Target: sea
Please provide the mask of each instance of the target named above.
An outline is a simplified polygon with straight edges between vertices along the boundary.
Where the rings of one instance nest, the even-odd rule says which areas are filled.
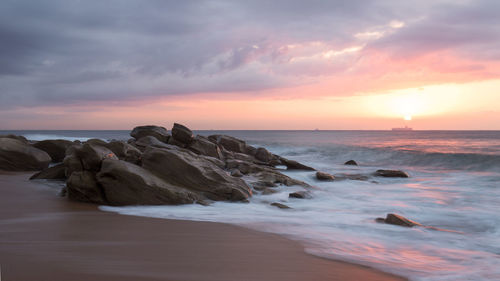
[[[304,189],[298,186],[278,187],[279,192],[271,195],[254,195],[248,203],[236,203],[216,202],[209,206],[194,205],[172,206],[142,206],[118,207],[100,206],[101,210],[128,215],[172,219],[229,223],[265,232],[277,233],[302,243],[307,253],[321,257],[357,263],[407,277],[411,280],[441,281],[446,280],[500,280],[500,131],[315,131],[195,131],[199,135],[226,134],[245,140],[251,145],[263,147],[274,153],[332,174],[371,174],[378,169],[397,169],[406,171],[411,178],[387,178],[371,177],[367,180],[342,180],[330,182],[316,181],[314,172],[302,171],[284,171],[287,175],[311,184],[312,199],[288,199],[288,193]],[[10,133],[21,134],[32,140],[54,139],[85,140],[91,138],[126,140],[130,131],[0,131],[0,134]],[[389,213],[397,213],[422,224],[451,231],[442,231],[419,227],[408,228],[374,222],[377,217],[384,217]],[[292,208],[285,210],[270,206],[270,202],[280,202]],[[342,163],[354,159],[359,166],[347,166]]]

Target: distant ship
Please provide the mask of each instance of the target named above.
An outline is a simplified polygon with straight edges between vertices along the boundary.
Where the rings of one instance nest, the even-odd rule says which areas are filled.
[[[410,131],[414,130],[410,127],[406,126],[405,127],[399,128],[392,128],[392,131]]]

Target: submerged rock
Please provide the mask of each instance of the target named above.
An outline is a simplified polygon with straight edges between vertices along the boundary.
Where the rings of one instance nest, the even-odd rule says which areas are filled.
[[[421,226],[423,226],[421,224],[408,219],[400,215],[390,213],[388,214],[387,214],[386,218],[377,218],[376,221],[379,222],[389,224],[397,225],[406,227]]]
[[[409,176],[406,172],[398,170],[377,170],[374,174],[375,176],[384,177],[395,177],[404,178],[408,178]]]
[[[39,179],[59,180],[63,180],[66,179],[65,168],[64,164],[60,163],[60,164],[45,169],[35,174],[30,177],[30,180]]]
[[[284,204],[276,202],[272,203],[269,205],[277,207],[281,209],[290,209],[292,208]]]
[[[139,139],[146,136],[152,136],[162,142],[167,143],[170,136],[166,128],[159,126],[151,125],[147,125],[145,126],[138,126],[134,128],[130,134],[133,138],[138,139]]]
[[[272,188],[264,188],[266,189],[262,190],[262,195],[269,195],[277,193],[278,191]]]
[[[13,138],[0,138],[0,170],[15,171],[30,171],[41,170],[47,168],[52,159],[46,152],[31,146],[24,141]]]
[[[336,174],[335,177],[336,180],[348,180],[346,179],[353,180],[364,181],[368,181],[370,177],[366,175],[360,174]]]
[[[312,198],[312,194],[311,196],[310,192],[304,191],[298,191],[289,194],[289,198],[307,199],[308,199]]]
[[[358,165],[356,161],[352,160],[350,160],[346,162],[345,161],[344,165],[353,165],[357,166]]]
[[[71,146],[75,144],[74,143],[70,141],[61,139],[56,139],[58,140],[45,140],[34,143],[33,146],[34,147],[44,151],[49,154],[52,159],[53,162],[62,162],[66,154],[66,150]]]
[[[334,181],[335,179],[336,178],[332,175],[324,172],[319,171],[316,173],[316,177],[318,180],[325,181]]]

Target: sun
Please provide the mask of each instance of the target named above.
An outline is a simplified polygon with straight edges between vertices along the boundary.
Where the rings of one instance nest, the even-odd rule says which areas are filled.
[[[399,115],[404,118],[404,120],[408,121],[412,120],[413,116],[423,113],[423,104],[422,95],[416,91],[412,93],[407,93],[399,95],[395,97],[392,103],[393,110]]]

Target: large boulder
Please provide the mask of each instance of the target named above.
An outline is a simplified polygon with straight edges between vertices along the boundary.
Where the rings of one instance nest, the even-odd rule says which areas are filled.
[[[190,144],[188,148],[190,150],[198,154],[217,158],[218,159],[223,159],[223,156],[221,151],[218,146],[210,141],[205,137],[201,136],[198,135]]]
[[[37,173],[30,177],[30,180],[37,179],[61,180],[67,179],[66,178],[65,172],[65,168],[64,164],[60,163],[60,164],[47,168]]]
[[[142,163],[143,167],[162,179],[168,183],[198,192],[209,199],[219,201],[223,200],[240,201],[249,197],[252,193],[250,188],[242,179],[230,176],[227,172],[213,162],[208,160],[193,153],[189,153],[183,150],[153,148],[149,147],[143,154]]]
[[[192,131],[190,129],[183,125],[176,123],[174,123],[172,130],[172,136],[175,140],[184,144],[189,144],[194,140],[194,136]]]
[[[108,204],[113,205],[162,205],[187,204],[196,202],[199,197],[194,193],[183,188],[167,183],[147,170],[135,165],[121,160],[105,159],[102,163],[102,169],[97,175],[97,180],[103,191]]]
[[[376,221],[382,223],[390,224],[407,227],[419,226],[423,226],[421,224],[414,221],[408,219],[400,215],[390,213],[388,214],[387,214],[385,219],[383,218],[377,218]]]
[[[68,198],[72,200],[82,202],[86,202],[98,204],[106,204],[106,202],[102,188],[98,184],[94,173],[89,171],[75,171],[71,173],[71,174],[66,183],[66,189]]]
[[[62,162],[66,154],[65,153],[68,148],[74,144],[73,142],[66,140],[61,139],[57,139],[55,140],[45,140],[34,143],[33,146],[48,153],[52,159],[53,162]]]
[[[169,138],[170,137],[166,128],[158,126],[151,125],[148,125],[144,126],[138,126],[134,128],[130,134],[133,138],[138,139],[139,139],[146,136],[152,136],[165,143],[167,143]]]
[[[0,170],[17,171],[26,171],[41,170],[47,168],[52,159],[47,153],[39,149],[33,147],[21,140],[10,138],[0,138]]]
[[[384,177],[391,177],[404,178],[408,178],[409,176],[406,172],[398,170],[377,170],[374,174],[375,176]]]

